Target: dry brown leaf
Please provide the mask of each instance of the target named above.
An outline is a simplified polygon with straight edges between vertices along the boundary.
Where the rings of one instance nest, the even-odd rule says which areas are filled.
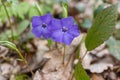
[[[119,80],[120,80],[120,76],[119,78],[116,79]]]
[[[13,65],[6,63],[2,63],[4,64],[0,64],[0,74],[3,75],[9,76],[11,74],[15,74],[19,72],[20,70],[20,66],[15,64],[11,64]],[[13,63],[14,63],[14,62],[13,61]]]
[[[109,58],[109,56],[104,58],[100,59],[100,62],[99,59],[97,59],[98,61],[92,64],[90,63],[95,60],[93,58],[89,53],[88,55],[89,51],[86,56],[84,58],[82,62],[84,68],[89,70],[93,73],[102,73],[103,71],[108,69],[108,68],[112,69],[113,67],[113,63],[112,58]],[[103,48],[106,46],[104,45],[106,44],[102,44],[102,45],[95,49],[96,50],[94,50],[90,52],[98,57],[102,57],[107,54],[109,54],[108,50]],[[83,42],[81,49],[81,56],[85,55],[83,53],[87,52],[86,51],[85,45]]]
[[[89,70],[93,73],[102,73],[103,71],[108,69],[109,68],[113,68],[113,64],[109,63],[99,62],[98,63],[92,64],[89,69],[91,69]]]
[[[82,64],[85,69],[89,69],[91,64],[90,64],[92,60],[92,58],[89,54],[89,52],[88,52],[82,61]],[[80,51],[81,49],[80,53],[80,57],[83,58],[83,56],[84,56],[87,49],[86,50],[85,43],[82,43],[81,46]]]
[[[117,80],[117,77],[115,73],[111,71],[108,76],[109,76],[111,80]]]
[[[44,67],[42,71],[45,73],[52,72],[50,71],[54,71],[58,68],[61,67],[62,61],[62,57],[61,53],[57,50],[52,50],[54,51],[51,51],[45,54],[44,57],[45,58],[51,59],[46,63],[46,65]]]
[[[6,75],[12,73],[13,69],[14,69],[13,66],[7,63],[3,63],[5,64],[1,64],[0,67],[0,72],[2,75]]]
[[[0,57],[6,56],[7,52],[8,54],[8,49],[6,47],[2,46],[0,46]]]
[[[0,80],[7,80],[7,78],[6,78],[0,74]]]
[[[35,59],[38,63],[41,62],[41,61],[43,58],[44,53],[50,50],[49,49],[47,46],[48,43],[47,40],[34,39],[34,43],[37,47],[37,51],[36,54]]]
[[[106,80],[99,74],[92,74],[91,80]]]
[[[39,71],[36,71],[34,76],[33,80],[42,80],[42,77]]]
[[[70,75],[71,69],[71,65],[70,67],[71,64],[68,65],[70,66],[66,67],[64,66],[62,62],[63,56],[61,52],[62,51],[55,50],[51,50],[53,51],[47,52],[44,56],[44,58],[48,58],[49,60],[45,65],[41,71],[40,75],[41,79],[42,80],[68,80],[68,79]]]
[[[36,73],[33,80],[68,80],[69,76],[70,76],[70,72],[69,69],[63,68],[63,66],[61,70],[52,71],[47,73],[42,72],[40,73],[36,72]]]

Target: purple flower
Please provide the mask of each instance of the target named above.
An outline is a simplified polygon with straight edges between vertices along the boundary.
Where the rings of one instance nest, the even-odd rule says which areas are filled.
[[[65,44],[70,45],[73,39],[79,35],[80,35],[80,31],[78,30],[78,26],[74,24],[74,19],[71,17],[67,17],[69,18],[64,18],[60,20],[56,19],[53,19],[51,23],[52,27],[53,27],[52,32],[51,39],[57,42],[61,42]]]
[[[46,39],[50,37],[51,35],[50,28],[51,24],[50,24],[52,19],[52,15],[50,14],[45,14],[47,15],[39,16],[34,16],[32,19],[32,31],[34,35],[38,37],[42,37]]]

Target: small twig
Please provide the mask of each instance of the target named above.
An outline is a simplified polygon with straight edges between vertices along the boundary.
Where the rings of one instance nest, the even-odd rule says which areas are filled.
[[[29,62],[25,63],[33,76],[34,76],[34,73],[31,68],[28,64],[28,63]]]
[[[72,70],[70,76],[68,80],[73,80],[74,74],[74,70]]]
[[[11,23],[9,14],[5,5],[3,1],[4,0],[1,0],[1,2],[4,8],[7,15],[10,26],[11,30],[12,42],[14,41],[14,36],[13,38],[14,35],[13,34],[12,23]]]

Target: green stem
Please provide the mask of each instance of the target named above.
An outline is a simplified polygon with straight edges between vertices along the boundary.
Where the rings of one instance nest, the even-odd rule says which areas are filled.
[[[23,56],[19,50],[17,48],[16,50],[18,53],[20,57],[26,65],[30,71],[33,76],[34,76],[34,74],[27,61]]]
[[[35,0],[33,0],[35,5],[35,6],[39,12],[41,16],[42,14],[43,16],[43,12],[41,6],[38,5],[38,3],[35,3]]]
[[[63,3],[62,5],[63,9],[63,16],[64,18],[68,17],[68,4]],[[64,43],[64,47],[63,58],[63,64],[64,66],[65,56],[65,51],[66,45]]]
[[[27,60],[24,58],[22,54],[16,46],[16,45],[8,41],[0,41],[0,44],[2,44],[16,51],[22,60],[26,65],[30,71],[33,76],[34,74],[32,70],[28,64]]]
[[[68,4],[63,3],[62,5],[63,9],[63,16],[64,18],[68,17]]]
[[[42,9],[40,7],[36,2],[36,7],[38,10],[41,16],[42,15],[43,15]]]
[[[14,37],[13,33],[12,24],[10,20],[10,16],[9,15],[6,7],[3,0],[1,0],[1,2],[4,8],[7,15],[10,26],[11,30],[12,42],[14,41],[14,38],[13,35]]]
[[[23,62],[27,63],[27,61],[26,60],[18,49],[16,49],[17,52],[20,57],[23,61]]]
[[[65,63],[64,64],[65,59],[65,53],[66,45],[64,43],[64,47],[63,58],[63,66]]]

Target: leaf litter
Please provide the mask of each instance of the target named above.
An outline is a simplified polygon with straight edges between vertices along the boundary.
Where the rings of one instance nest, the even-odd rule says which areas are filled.
[[[34,53],[35,54],[29,53],[31,54],[27,54],[27,59],[31,68],[35,73],[34,77],[33,75],[33,80],[68,80],[71,75],[73,67],[72,60],[69,64],[69,66],[65,67],[62,63],[63,52],[64,50],[62,46],[64,45],[60,44],[57,44],[57,47],[55,44],[57,43],[53,43],[49,49],[49,47],[47,41],[48,40],[38,39],[34,39],[32,44],[32,46],[30,42],[31,48],[28,44],[27,48],[28,46]],[[93,80],[120,80],[120,76],[119,73],[120,73],[119,69],[120,61],[113,57],[108,50],[108,48],[106,45],[106,43],[102,43],[104,44],[92,51],[88,52],[88,53],[83,60],[82,65],[83,63],[83,67],[84,67],[91,78]],[[13,50],[11,55],[11,52],[6,47],[0,46],[0,80],[6,80],[8,79],[12,80],[14,79],[16,74],[19,73],[23,73],[29,75],[30,73],[29,69],[22,63],[16,60],[16,53],[15,55]],[[103,4],[101,1],[97,3],[95,3],[95,0],[91,1],[82,0],[79,2],[74,1],[70,3],[69,2],[71,11],[69,11],[71,15],[73,15],[79,23],[82,23],[84,18],[90,18],[91,22],[93,18],[93,6],[97,7],[98,5]],[[81,33],[81,36],[80,36],[74,40],[71,46],[68,46],[67,45],[65,53],[66,51],[65,63],[67,63],[71,55],[71,54],[75,54],[75,51],[80,42],[83,35],[83,33]],[[74,10],[78,10],[75,7],[79,5],[80,4],[82,4],[84,9],[83,12],[84,13],[80,12],[80,13]],[[84,54],[86,50],[84,43],[83,42],[81,49],[80,56],[81,58]],[[61,9],[60,5],[54,5],[55,9],[58,10],[57,13],[53,13],[56,14],[61,13]],[[114,3],[118,0],[105,0],[111,3]],[[82,32],[86,32],[86,30],[85,28],[81,28]],[[28,2],[30,1],[32,5],[32,1],[31,0],[27,0]],[[32,50],[32,49],[34,45],[35,49]],[[30,80],[32,79],[30,75],[29,77],[31,78]],[[79,10],[81,10],[80,8]],[[72,11],[73,9],[74,11]],[[119,9],[118,10],[119,12]]]

